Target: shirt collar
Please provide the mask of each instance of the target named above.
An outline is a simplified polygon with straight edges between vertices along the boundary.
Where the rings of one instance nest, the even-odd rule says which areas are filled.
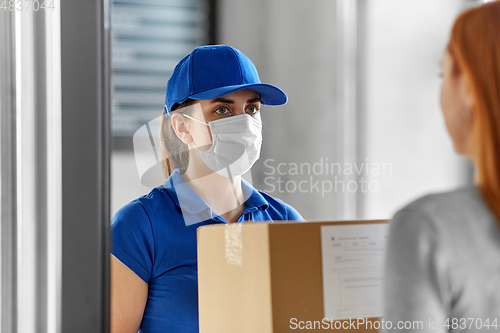
[[[209,205],[185,182],[181,175],[180,169],[174,169],[172,173],[163,185],[167,190],[170,189],[175,195],[171,196],[175,204],[182,209],[193,214],[197,214],[203,211],[211,212]],[[252,185],[242,178],[242,188],[244,195],[247,199],[245,203],[245,208],[243,214],[261,209],[264,210],[269,206],[268,202]]]

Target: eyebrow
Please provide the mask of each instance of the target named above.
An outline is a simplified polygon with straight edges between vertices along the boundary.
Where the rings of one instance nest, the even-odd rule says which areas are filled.
[[[232,100],[219,97],[220,98],[216,98],[211,101],[211,104],[220,102],[223,103],[230,104],[234,104],[234,101]],[[250,99],[246,102],[248,103],[252,103],[261,102],[261,98],[260,97],[257,97]]]
[[[220,98],[216,98],[211,101],[211,103],[216,103],[220,102],[228,104],[234,104],[234,101],[232,100],[219,97]]]
[[[252,103],[261,102],[261,98],[260,97],[256,97],[252,99],[250,99],[246,102],[248,103]]]

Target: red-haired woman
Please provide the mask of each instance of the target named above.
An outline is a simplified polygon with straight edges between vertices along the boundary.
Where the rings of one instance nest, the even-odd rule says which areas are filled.
[[[385,327],[397,331],[431,332],[500,331],[500,1],[494,1],[465,11],[455,21],[449,42],[441,63],[443,78],[441,93],[441,105],[447,128],[457,152],[469,158],[475,164],[475,184],[451,192],[427,195],[399,210],[391,222],[386,259],[385,282]]]

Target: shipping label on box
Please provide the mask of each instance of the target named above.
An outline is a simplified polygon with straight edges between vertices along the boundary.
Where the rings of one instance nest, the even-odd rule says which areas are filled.
[[[336,320],[354,318],[363,318],[382,317],[382,309],[384,256],[387,237],[388,224],[372,224],[368,225],[325,225],[321,227],[324,317]]]

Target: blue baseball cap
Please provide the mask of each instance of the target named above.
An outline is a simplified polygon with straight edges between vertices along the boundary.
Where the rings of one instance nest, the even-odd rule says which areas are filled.
[[[198,47],[180,61],[176,66],[167,84],[165,102],[165,114],[168,115],[174,105],[183,103],[188,99],[201,100],[212,99],[243,89],[250,89],[260,94],[262,104],[273,105],[281,105],[287,103],[287,95],[280,89],[272,85],[261,83],[255,66],[250,59],[237,49],[226,45],[208,45]]]

